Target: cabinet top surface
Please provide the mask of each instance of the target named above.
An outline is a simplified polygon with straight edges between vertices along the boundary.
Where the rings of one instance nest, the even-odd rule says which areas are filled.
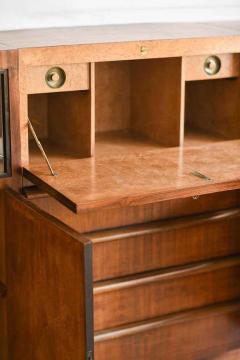
[[[7,31],[0,31],[0,50],[9,50],[27,48],[69,45],[107,43],[137,41],[166,40],[224,37],[240,36],[240,22],[221,22],[199,23],[163,23],[120,25],[94,26],[44,29],[15,30]]]

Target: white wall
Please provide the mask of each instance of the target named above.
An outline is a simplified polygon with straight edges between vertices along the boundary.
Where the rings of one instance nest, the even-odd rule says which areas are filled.
[[[1,7],[0,14],[0,29],[32,28],[39,27],[48,27],[103,24],[149,22],[191,21],[228,20],[236,20],[240,19],[240,0],[185,0],[181,1],[177,0],[0,0]]]

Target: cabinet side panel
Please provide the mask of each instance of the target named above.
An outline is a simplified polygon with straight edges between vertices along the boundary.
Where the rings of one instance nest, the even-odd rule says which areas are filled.
[[[12,360],[24,359],[29,360],[55,359],[62,360],[69,359],[74,360],[87,358],[87,354],[91,349],[90,339],[91,321],[87,322],[86,315],[86,306],[91,306],[91,294],[89,290],[91,285],[91,278],[87,277],[87,258],[91,244],[53,218],[31,206],[20,197],[9,190],[5,195],[7,258],[8,304],[8,329],[9,355]],[[89,300],[85,297],[89,293]]]

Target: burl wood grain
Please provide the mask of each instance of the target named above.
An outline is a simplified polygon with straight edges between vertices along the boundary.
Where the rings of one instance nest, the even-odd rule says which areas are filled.
[[[54,89],[49,87],[46,82],[45,77],[46,74],[49,69],[54,66],[53,62],[52,65],[31,67],[27,68],[25,74],[25,91],[29,94],[46,93],[83,90],[88,90],[90,87],[90,68],[89,64],[85,63],[71,64],[72,65],[58,64],[57,66],[63,69],[66,75],[66,79],[64,84],[60,88]],[[31,76],[28,75],[31,74]]]
[[[218,56],[221,62],[221,66],[220,70],[217,74],[213,75],[208,75],[204,70],[204,63],[209,55],[183,57],[184,67],[184,72],[183,76],[185,79],[185,81],[196,80],[206,80],[222,78],[227,78],[236,77],[240,75],[239,67],[240,63],[240,58],[239,54],[215,54],[213,55]]]
[[[137,24],[109,27],[89,27],[69,29],[44,29],[28,31],[12,32],[7,32],[1,33],[1,38],[6,44],[5,49],[21,48],[20,53],[20,63],[24,65],[31,65],[68,64],[82,62],[91,62],[139,59],[144,57],[151,58],[177,57],[182,56],[218,53],[229,53],[240,52],[239,37],[239,22],[225,22],[221,23],[181,24]],[[148,51],[147,55],[142,55],[141,51],[141,46],[147,47]]]
[[[179,267],[140,275],[134,275],[126,278],[96,283],[94,287],[94,327],[96,331],[114,328],[119,326],[154,318],[159,316],[184,310],[236,299],[240,298],[240,288],[238,284],[240,273],[240,257],[199,263],[183,267]]]
[[[75,232],[23,200],[20,196],[8,190],[5,195],[6,227],[7,249],[8,314],[8,332],[9,356],[11,360],[74,359],[85,359],[87,352],[91,350],[91,329],[92,325],[91,310],[91,274],[90,257],[91,247],[90,242]]]
[[[214,305],[209,308],[185,312],[174,314],[159,318],[152,322],[148,321],[142,323],[120,328],[109,332],[98,332],[95,336],[95,360],[107,360],[110,353],[113,360],[120,360],[124,359],[135,360],[144,360],[148,359],[165,360],[176,360],[211,359],[220,357],[235,349],[239,349],[240,341],[239,326],[240,322],[239,303],[227,305]]]
[[[233,255],[240,252],[240,245],[238,239],[240,210],[236,209],[222,211],[168,220],[139,225],[136,225],[91,233],[85,235],[93,242],[93,275],[95,281],[124,276],[131,274],[172,266],[185,264],[197,261],[210,259],[215,257]]]
[[[133,206],[173,199],[239,188],[240,182],[240,160],[238,155],[240,150],[240,140],[220,142],[199,147],[173,148],[162,149],[136,154],[112,156],[108,154],[104,157],[97,157],[93,160],[87,159],[54,162],[54,168],[58,175],[54,177],[50,175],[46,165],[31,165],[30,169],[24,168],[23,173],[26,178],[59,200],[75,212],[106,207],[120,207]],[[193,175],[194,170],[207,176],[210,180],[203,179]]]
[[[189,23],[160,23],[138,24],[94,26],[85,26],[66,28],[67,27],[56,28],[7,31],[1,31],[1,38],[2,40],[0,49],[3,50],[18,48],[29,48],[33,51],[32,47],[46,47],[79,44],[94,44],[119,43],[132,41],[151,40],[163,39],[167,40],[193,38],[212,38],[238,35],[240,31],[240,25],[238,21],[230,22],[225,21],[223,22]]]

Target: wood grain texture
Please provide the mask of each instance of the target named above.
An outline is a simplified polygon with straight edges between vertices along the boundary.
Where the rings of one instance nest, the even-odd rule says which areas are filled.
[[[164,59],[147,60],[131,62],[131,84],[132,96],[131,119],[131,127],[132,131],[144,135],[160,144],[164,146],[178,146],[180,143],[180,133],[181,77],[181,58],[168,58]]]
[[[238,281],[240,273],[240,257],[229,259],[204,262],[179,268],[167,269],[161,272],[149,273],[141,276],[135,275],[123,279],[100,282],[94,285],[94,327],[96,331],[108,329],[136,322],[154,318],[159,316],[184,310],[236,299],[240,298],[240,289],[238,285]]]
[[[240,53],[239,36],[210,37],[207,33],[205,38],[196,38],[192,39],[188,38],[180,39],[144,40],[135,41],[117,42],[77,45],[69,45],[54,47],[46,47],[46,41],[42,48],[23,49],[19,50],[20,58],[20,63],[25,66],[43,66],[55,63],[68,64],[82,62],[98,62],[111,61],[130,60],[146,58],[152,59],[155,58],[178,57],[183,55],[188,56],[213,54],[216,53]],[[141,47],[146,47],[148,51],[147,55],[142,56]]]
[[[148,321],[117,329],[110,332],[98,332],[95,336],[95,358],[98,360],[103,360],[107,359],[109,353],[114,354],[113,359],[118,360],[126,359],[135,360],[156,359],[177,360],[210,359],[220,356],[229,351],[239,348],[240,339],[239,332],[239,324],[240,320],[239,309],[239,303],[234,304],[215,305],[208,308],[169,315],[158,319],[152,322]]]
[[[168,146],[175,146],[179,145],[180,100],[181,68],[181,58],[173,59],[162,59],[152,60],[109,62],[96,64],[96,132],[106,132],[120,130],[127,130],[133,137],[137,134],[150,139],[154,140],[161,145]],[[163,136],[166,132],[169,136]]]
[[[75,87],[74,81],[70,78],[64,93],[55,91],[48,89],[48,93],[44,95],[45,90],[41,88],[41,83],[38,90],[34,89],[38,93],[41,89],[43,94],[32,94],[28,96],[28,115],[38,136],[41,140],[44,148],[50,160],[56,156],[62,156],[66,159],[70,158],[73,159],[85,157],[90,157],[94,151],[94,115],[92,108],[94,105],[94,88],[95,84],[92,81],[93,74],[92,65],[89,70],[89,64],[81,64],[80,68],[74,68],[76,81],[83,85],[79,87],[86,91],[66,91]],[[26,148],[25,159],[32,162],[39,161],[45,163],[38,148],[32,138],[31,132],[22,140],[27,143]],[[31,92],[25,83],[24,88],[24,92]],[[83,69],[86,73],[84,79],[81,73]],[[25,122],[28,120],[26,115]],[[38,85],[36,80],[36,87]]]
[[[100,158],[96,157],[94,161],[88,159],[54,162],[54,168],[58,175],[54,177],[50,176],[46,165],[40,166],[39,164],[28,169],[24,168],[23,173],[26,178],[59,200],[75,212],[106,207],[116,207],[133,206],[177,198],[186,197],[239,188],[240,168],[240,161],[238,155],[240,148],[240,140],[220,142],[199,147],[173,148],[161,149],[140,154],[111,156]],[[192,171],[197,171],[209,177],[212,181],[207,181],[192,175]]]
[[[97,63],[95,66],[95,84],[96,118],[96,133],[103,132],[128,129],[131,115],[130,97],[131,93],[130,72],[130,63],[126,61],[111,62]]]
[[[82,62],[92,62],[129,60],[145,58],[160,58],[185,56],[210,54],[219,53],[240,53],[239,36],[239,22],[233,23],[222,22],[224,23],[194,24],[147,24],[133,25],[122,27],[104,28],[102,32],[99,28],[88,29],[86,33],[82,28],[75,29],[76,36],[74,36],[71,28],[71,38],[66,38],[70,35],[66,29],[60,30],[64,36],[57,46],[56,39],[60,37],[54,33],[52,41],[55,44],[53,48],[49,41],[51,36],[47,29],[44,30],[43,35],[38,48],[31,47],[25,48],[18,42],[21,65],[30,65],[34,66],[54,64],[68,64]],[[143,45],[147,49],[147,53],[143,54],[141,50]],[[88,37],[92,30],[96,35]],[[80,39],[85,33],[84,40],[81,44]],[[13,33],[11,31],[7,38],[12,38]],[[137,32],[134,31],[134,26],[137,26]],[[41,35],[37,37],[40,39]]]
[[[215,54],[213,55],[218,56],[221,62],[221,66],[220,70],[217,74],[213,75],[209,75],[205,73],[204,68],[204,63],[208,56],[207,55],[201,56],[183,57],[184,67],[185,70],[183,76],[185,81],[196,80],[208,80],[212,79],[225,78],[238,77],[240,74],[239,68],[240,62],[239,64],[240,58],[238,54]]]
[[[93,275],[95,281],[124,276],[131,274],[178,265],[224,256],[233,255],[240,252],[240,245],[238,240],[240,211],[236,210],[228,210],[181,218],[119,228],[86,234],[86,235],[93,243]]]
[[[6,179],[1,179],[0,182],[0,280],[6,285],[6,271],[5,244],[4,223],[5,213],[3,201],[3,190],[6,186],[10,186],[16,189],[19,189],[21,185],[21,174],[19,173],[19,169],[21,161],[20,134],[19,119],[19,91],[18,55],[17,51],[10,51],[6,52],[0,52],[0,69],[8,69],[9,85],[10,113],[11,150],[12,172],[13,177]],[[0,301],[0,344],[0,348],[1,360],[8,360],[7,347],[7,302],[6,298]]]
[[[240,50],[240,24],[221,24],[169,25],[144,25],[71,29],[59,29],[1,33],[1,48],[22,48],[14,54],[14,65],[10,70],[13,123],[14,181],[19,189],[19,165],[25,166],[25,176],[78,214],[74,214],[53,199],[44,197],[31,199],[77,231],[71,230],[30,205],[8,194],[6,216],[12,221],[7,223],[8,284],[10,291],[8,302],[10,358],[14,360],[52,358],[73,360],[86,357],[91,342],[83,313],[91,307],[91,293],[87,299],[85,283],[90,284],[91,270],[86,271],[86,259],[90,241],[81,239],[79,232],[144,223],[151,221],[240,206],[238,192],[218,193],[225,190],[239,189],[240,181],[239,141],[209,143],[211,137],[233,139],[238,135],[238,80],[221,80],[221,86],[207,84],[208,90],[193,90],[199,101],[205,101],[200,113],[204,122],[213,123],[217,131],[211,131],[211,124],[203,130],[208,136],[196,134],[184,149],[162,149],[161,145],[177,145],[183,138],[185,79],[180,57],[220,54],[226,59],[224,76],[235,73],[230,66]],[[236,280],[239,276],[236,263],[216,268],[205,264],[208,258],[238,254],[238,210],[224,213],[226,219],[205,217],[206,223],[200,216],[180,227],[176,220],[168,220],[163,232],[158,228],[145,233],[144,224],[132,232],[128,228],[124,239],[120,229],[111,230],[113,239],[96,242],[94,246],[118,243],[118,251],[102,249],[98,252],[118,256],[114,269],[108,270],[101,278],[135,274],[134,279],[142,290],[139,298],[145,299],[147,292],[143,287],[153,285],[151,294],[155,300],[151,309],[144,305],[137,314],[132,312],[119,320],[121,308],[125,311],[130,304],[119,303],[119,298],[99,305],[96,325],[98,329],[140,320],[185,308],[231,299],[239,296]],[[189,360],[215,357],[239,345],[239,304],[180,315],[181,322],[174,317],[157,319],[106,332],[96,333],[96,358],[106,360],[110,356],[114,359],[162,359]],[[58,64],[72,72],[83,63],[91,63],[90,80],[85,72],[81,78],[88,90],[84,90],[84,100],[76,93],[56,93],[38,97],[29,105],[30,113],[38,118],[45,117],[41,136],[47,140],[57,177],[52,178],[39,156],[34,155],[29,168],[27,116],[29,92],[46,91],[42,75],[48,67]],[[153,270],[160,260],[161,267],[177,265],[202,260],[210,272],[189,273],[182,285],[163,286],[163,274],[145,283],[146,274],[139,277],[138,272]],[[150,253],[167,243],[160,258],[133,262],[133,250],[143,251],[148,244]],[[113,287],[120,293],[125,280],[95,286],[95,295],[114,294]],[[194,128],[192,117],[196,109],[187,85],[186,98],[187,119],[186,128]],[[117,268],[127,240],[132,249],[129,253],[129,267]],[[95,113],[97,131],[102,135],[97,142],[95,159],[74,160],[76,155],[82,157],[94,155]],[[99,314],[115,304],[120,311],[111,311],[116,320]],[[198,171],[210,177],[209,183],[191,175],[192,171]],[[188,293],[194,289],[187,306],[181,292],[181,286]],[[81,85],[76,78],[73,82],[64,89],[75,90]],[[3,66],[8,66],[10,53],[0,55]],[[162,121],[159,129],[158,112],[175,124]],[[162,313],[157,310],[158,288],[161,295]],[[191,64],[194,74],[189,78],[199,78],[197,65]],[[132,135],[136,129],[144,135],[141,139]],[[137,287],[127,284],[126,291],[137,291]],[[183,246],[178,258],[173,256],[178,247]],[[180,281],[181,275],[176,279],[168,277],[167,282]],[[107,134],[109,130],[120,130],[117,135]],[[144,137],[149,137],[159,142],[158,146]],[[31,69],[35,75],[32,79],[27,78]],[[162,137],[161,130],[169,133],[169,137]],[[173,291],[172,303],[164,298],[167,293],[170,300]],[[213,91],[212,104],[207,101]],[[197,201],[191,198],[197,195],[202,195]],[[129,130],[127,136],[121,134],[125,129]],[[97,63],[110,60],[111,64]],[[133,64],[132,59],[143,60]],[[145,118],[151,125],[145,127]],[[96,65],[96,82],[93,76]],[[140,51],[144,45],[147,52]],[[167,91],[162,93],[163,84]],[[138,249],[137,238],[141,245]]]
[[[90,242],[82,237],[77,233],[52,218],[24,200],[18,195],[9,191],[5,195],[5,202],[6,218],[12,221],[6,221],[7,255],[7,279],[9,291],[8,300],[8,315],[9,355],[11,359],[39,360],[56,358],[60,360],[68,358],[75,359],[87,359],[87,352],[92,350],[91,327],[92,327],[91,314],[87,308],[91,308],[91,266],[89,266],[91,247]]]
[[[44,196],[42,198],[38,196],[30,200],[40,208],[67,224],[79,232],[87,232],[105,229],[110,229],[116,227],[120,227],[128,225],[145,223],[162,219],[175,218],[175,217],[191,215],[207,212],[227,209],[237,207],[239,206],[239,193],[236,189],[235,191],[228,191],[203,195],[197,198],[190,197],[182,199],[178,199],[137,206],[131,206],[120,208],[104,208],[96,210],[82,212],[77,215],[53,198]]]
[[[95,26],[63,28],[22,30],[12,31],[1,31],[1,46],[0,50],[4,50],[18,48],[27,48],[62,45],[83,44],[105,43],[147,40],[167,39],[177,39],[196,38],[234,36],[239,35],[240,31],[240,26],[239,22],[225,22],[193,23],[161,23],[139,24]]]
[[[27,67],[24,72],[25,76],[25,89],[26,93],[30,94],[43,93],[48,93],[68,91],[87,90],[90,88],[90,73],[89,64],[85,63],[81,63],[79,64],[64,65],[58,64],[57,66],[63,69],[66,75],[66,80],[64,84],[60,88],[56,89],[50,88],[47,84],[45,78],[46,72],[52,67],[56,65],[54,64],[49,66],[45,66]]]
[[[92,125],[91,118],[91,91],[73,91],[75,92],[57,93],[49,94],[48,101],[48,141],[52,144],[65,149],[65,153],[69,151],[75,153],[79,158],[84,157],[91,157],[91,129]]]
[[[240,109],[238,100],[240,89],[240,82],[239,77],[235,79],[223,79],[203,81],[186,82],[186,97],[185,112],[186,110],[185,124],[186,128],[192,128],[196,131],[204,132],[213,136],[217,136],[221,139],[238,139],[240,136],[240,128],[239,123]]]
[[[48,138],[48,94],[40,94],[34,95],[36,94],[32,95],[28,95],[28,116],[33,126],[38,137],[41,141]],[[29,131],[28,137],[29,135],[29,141],[33,140],[35,142],[33,139],[32,135]],[[29,151],[31,151],[31,147],[29,144]]]

